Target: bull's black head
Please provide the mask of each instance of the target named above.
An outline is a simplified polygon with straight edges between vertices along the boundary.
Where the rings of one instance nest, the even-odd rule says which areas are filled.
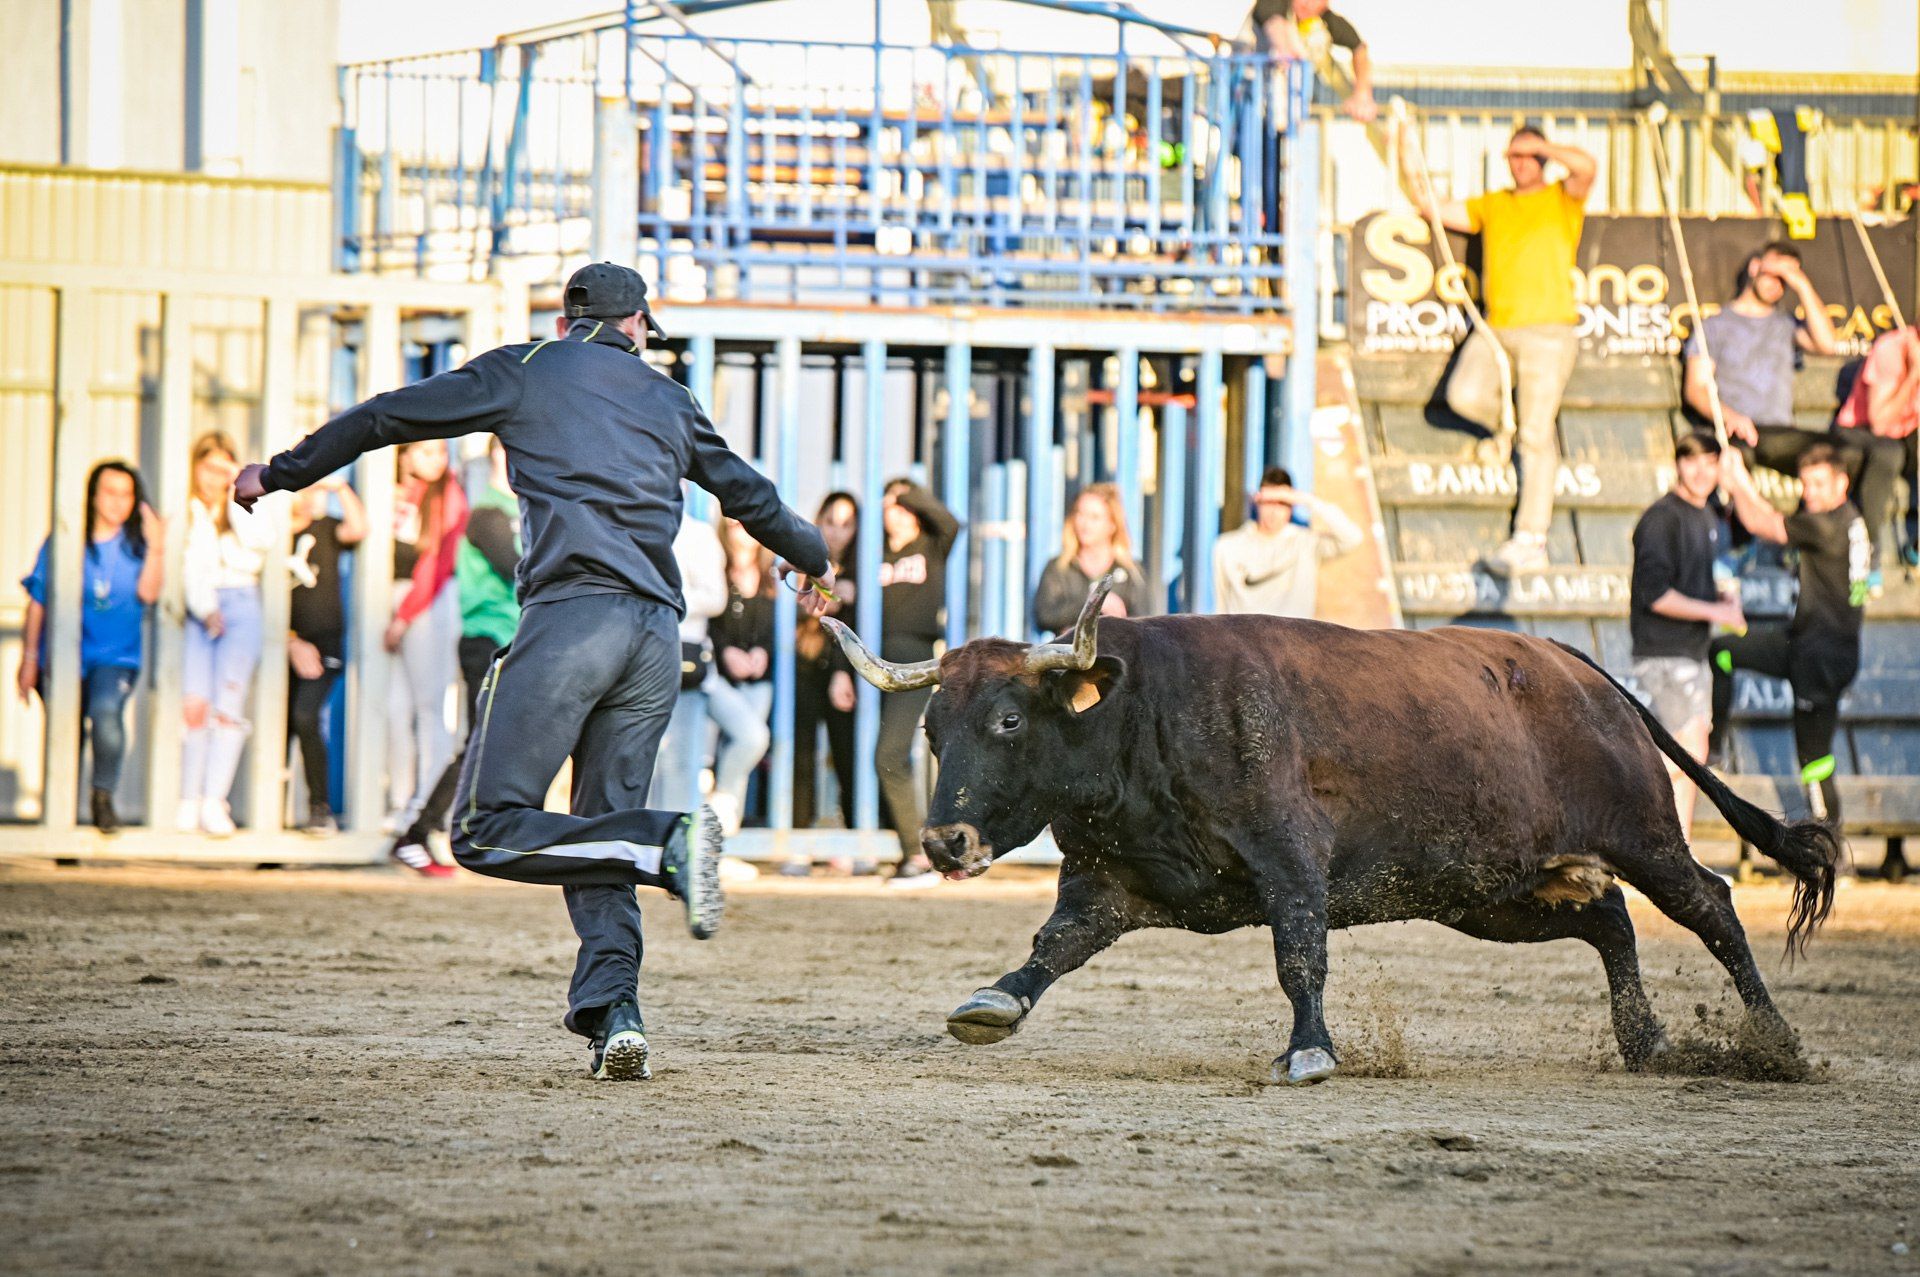
[[[1096,655],[1096,631],[1110,579],[1093,588],[1070,643],[1026,644],[992,638],[976,640],[936,660],[905,666],[878,661],[844,627],[828,622],[856,670],[885,691],[940,684],[927,710],[926,731],[938,765],[938,781],[920,840],[934,867],[952,879],[982,874],[998,856],[1031,842],[1054,818],[1069,809],[1103,777],[1111,777],[1120,740],[1112,721],[1127,670],[1121,660]]]

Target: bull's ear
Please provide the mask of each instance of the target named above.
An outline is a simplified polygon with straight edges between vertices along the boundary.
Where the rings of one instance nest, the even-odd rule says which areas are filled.
[[[1089,669],[1059,671],[1046,675],[1048,692],[1058,704],[1077,716],[1086,713],[1107,702],[1126,672],[1124,662],[1116,658],[1100,657]]]

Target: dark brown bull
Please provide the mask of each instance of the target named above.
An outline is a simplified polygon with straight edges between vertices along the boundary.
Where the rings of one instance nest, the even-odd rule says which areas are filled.
[[[933,661],[903,667],[878,660],[844,627],[828,622],[858,671],[885,691],[938,683],[925,726],[940,772],[921,842],[947,877],[971,877],[1050,826],[1063,855],[1056,906],[1023,966],[973,995],[947,1018],[950,1033],[967,1044],[997,1042],[1016,1032],[1047,987],[1132,929],[1171,926],[1210,934],[1253,924],[1272,927],[1279,980],[1295,1014],[1287,1051],[1274,1062],[1275,1080],[1304,1084],[1332,1075],[1336,1062],[1322,1010],[1329,928],[1427,918],[1477,937],[1517,943],[1578,937],[1597,949],[1608,980],[1614,1029],[1627,1066],[1643,1068],[1666,1042],[1641,986],[1633,929],[1617,876],[1698,937],[1727,969],[1750,1014],[1785,1035],[1723,881],[1694,861],[1678,824],[1662,752],[1688,774],[1741,835],[1789,870],[1797,881],[1788,945],[1799,945],[1830,909],[1837,844],[1831,831],[1810,821],[1789,826],[1733,795],[1597,665],[1570,647],[1493,630],[1361,631],[1318,622],[1242,615],[1099,620],[1104,581],[1091,594],[1070,644],[978,639]]]

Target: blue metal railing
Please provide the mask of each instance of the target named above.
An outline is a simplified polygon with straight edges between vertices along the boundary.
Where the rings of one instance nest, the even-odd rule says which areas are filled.
[[[662,278],[704,280],[708,296],[744,300],[862,300],[874,304],[1092,305],[1150,311],[1268,312],[1283,306],[1280,145],[1306,113],[1304,68],[1278,68],[1265,56],[1129,54],[1036,53],[963,47],[730,39],[615,28],[459,55],[348,67],[342,72],[341,264],[369,269],[484,270],[492,257],[547,258],[556,277],[587,242],[595,182],[638,182],[637,243]],[[595,97],[624,96],[641,147],[637,174],[594,173]]]

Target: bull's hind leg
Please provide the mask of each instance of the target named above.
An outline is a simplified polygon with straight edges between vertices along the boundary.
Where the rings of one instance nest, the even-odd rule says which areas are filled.
[[[1654,853],[1638,856],[1616,854],[1609,857],[1620,877],[1642,892],[1662,913],[1695,933],[1727,971],[1748,1012],[1756,1021],[1785,1032],[1788,1028],[1772,1000],[1754,960],[1744,929],[1732,904],[1730,888],[1724,880],[1696,862],[1681,843]]]
[[[1478,938],[1509,943],[1533,943],[1564,939],[1583,939],[1598,951],[1608,981],[1612,1024],[1627,1069],[1639,1071],[1667,1046],[1665,1037],[1642,986],[1633,925],[1620,887],[1611,885],[1590,904],[1554,903],[1528,898],[1478,909],[1448,923],[1456,929]]]

